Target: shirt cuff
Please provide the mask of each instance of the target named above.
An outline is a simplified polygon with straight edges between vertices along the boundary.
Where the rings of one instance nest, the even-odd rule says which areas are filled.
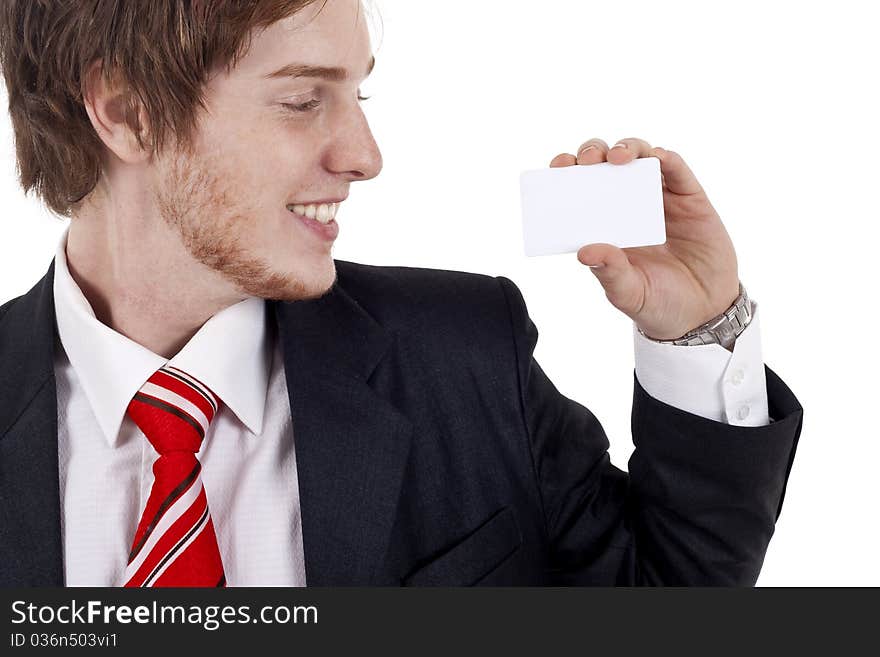
[[[636,376],[640,384],[650,396],[669,405],[705,418],[738,426],[762,426],[770,424],[765,374],[761,348],[758,303],[751,298],[752,319],[736,340],[732,352],[717,344],[685,346],[658,343],[643,336],[633,322]]]

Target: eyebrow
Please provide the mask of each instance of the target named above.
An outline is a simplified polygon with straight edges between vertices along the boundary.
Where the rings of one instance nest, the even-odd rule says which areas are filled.
[[[293,63],[286,65],[274,72],[263,76],[267,79],[282,78],[288,77],[291,78],[299,78],[303,77],[318,78],[324,79],[335,82],[339,82],[346,81],[349,76],[347,69],[336,67],[327,67]],[[375,65],[376,61],[375,56],[372,56],[368,66],[365,77],[370,75]]]

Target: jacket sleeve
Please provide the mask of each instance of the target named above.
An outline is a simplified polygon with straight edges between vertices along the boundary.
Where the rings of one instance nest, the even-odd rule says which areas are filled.
[[[755,584],[780,511],[802,424],[803,408],[784,382],[765,365],[771,424],[754,428],[721,423],[672,407],[647,395],[635,375],[631,422],[634,449],[627,473],[612,465],[608,453],[609,441],[598,419],[585,407],[559,393],[532,355],[539,336],[518,287],[505,277],[496,277],[504,291],[511,317],[522,418],[528,438],[549,542],[552,580],[559,585],[717,585],[740,586]]]

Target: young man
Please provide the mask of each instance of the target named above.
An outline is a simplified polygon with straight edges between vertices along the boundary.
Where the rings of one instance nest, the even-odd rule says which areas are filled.
[[[612,150],[599,138],[551,161],[553,167],[655,156],[662,162],[668,241],[664,246],[622,250],[606,244],[586,245],[577,257],[596,274],[610,302],[633,320],[636,355],[632,422],[635,450],[626,473],[610,464],[604,430],[591,411],[559,394],[532,356],[538,335],[517,287],[508,278],[414,268],[366,266],[332,259],[336,211],[352,184],[380,173],[382,158],[361,109],[358,87],[375,62],[359,0],[170,1],[53,3],[10,0],[3,5],[0,44],[22,184],[70,222],[45,277],[26,294],[0,307],[0,584],[100,586],[590,584],[754,584],[777,518],[801,427],[802,409],[791,391],[761,360],[756,308],[739,283],[734,247],[703,190],[680,156],[631,138]],[[703,326],[721,314],[726,333]]]

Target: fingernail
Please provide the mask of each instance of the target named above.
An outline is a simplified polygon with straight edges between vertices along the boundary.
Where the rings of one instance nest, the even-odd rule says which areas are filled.
[[[620,142],[616,144],[611,148],[624,148],[624,149],[628,148],[627,144],[622,142]]]
[[[589,146],[584,148],[579,151],[579,155],[593,150],[596,150],[597,147],[595,145],[591,145]]]
[[[599,264],[597,265],[587,265],[592,269],[598,269],[604,267],[604,265],[603,264]]]

